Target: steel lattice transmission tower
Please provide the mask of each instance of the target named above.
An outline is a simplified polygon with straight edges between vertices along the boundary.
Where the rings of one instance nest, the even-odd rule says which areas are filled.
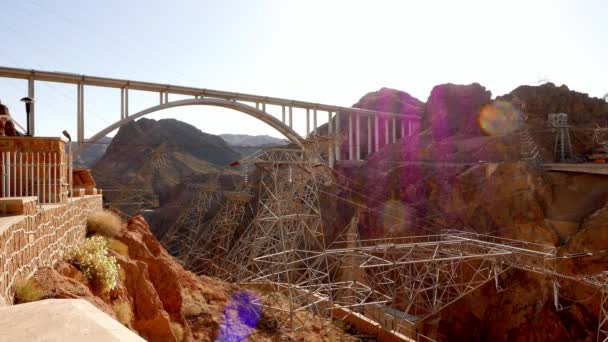
[[[326,302],[328,298],[320,290],[330,282],[329,269],[325,255],[326,244],[322,224],[319,197],[319,187],[328,180],[326,165],[319,157],[311,156],[309,151],[285,148],[275,148],[262,151],[242,162],[256,166],[257,172],[254,193],[256,197],[255,215],[243,234],[231,250],[228,258],[232,264],[240,267],[232,273],[239,282],[261,284],[271,289],[271,297],[260,298],[260,304],[282,313],[285,321],[291,329],[297,329],[305,324],[310,317],[311,310],[317,316],[325,312],[319,303]],[[277,297],[285,298],[286,302],[276,301]]]
[[[138,172],[125,183],[119,186],[119,188],[113,191],[105,191],[110,195],[105,200],[111,208],[119,212],[127,218],[138,214],[144,209],[158,207],[158,199],[153,190],[146,190],[144,185],[146,180],[153,180],[157,174],[163,172],[162,170],[167,167],[167,156],[168,152],[162,145],[154,149],[147,147],[139,149],[137,153],[147,154],[147,156]],[[121,184],[120,179],[115,182]]]
[[[203,227],[206,221],[210,219],[209,211],[213,204],[218,203],[220,199],[219,186],[214,178],[204,183],[189,184],[188,188],[194,192],[194,197],[191,202],[191,205],[184,210],[175,223],[164,236],[161,241],[165,248],[183,264],[187,265],[191,264],[196,257],[198,249],[197,242],[201,240],[201,227]]]
[[[247,190],[231,191],[222,192],[224,200],[222,206],[218,212],[213,218],[199,226],[199,222],[191,221],[194,226],[185,231],[196,232],[192,245],[184,261],[187,268],[195,273],[213,276],[226,280],[233,279],[236,266],[229,261],[227,257],[234,240],[243,221],[251,196]]]
[[[557,114],[548,114],[548,123],[553,129],[556,134],[555,142],[554,147],[554,160],[561,162],[573,159],[573,155],[569,131],[568,114],[562,113]]]

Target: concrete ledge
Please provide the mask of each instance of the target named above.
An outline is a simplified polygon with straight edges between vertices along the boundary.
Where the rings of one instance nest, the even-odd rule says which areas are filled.
[[[86,192],[87,191],[83,188],[74,188],[71,197],[84,197]]]
[[[0,341],[9,342],[34,341],[56,342],[76,342],[85,341],[89,342],[126,341],[143,342],[145,340],[85,300],[79,299],[52,299],[0,308]]]
[[[35,214],[36,207],[37,201],[37,197],[33,196],[34,197],[16,197],[0,198],[0,215],[4,216],[15,215],[31,215]]]

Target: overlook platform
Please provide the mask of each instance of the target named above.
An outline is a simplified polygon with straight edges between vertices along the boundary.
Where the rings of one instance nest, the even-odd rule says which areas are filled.
[[[0,309],[0,340],[6,342],[37,341],[59,341],[68,342],[73,341],[104,342],[118,341],[137,342],[145,340],[85,300],[79,299],[51,299],[1,308]]]

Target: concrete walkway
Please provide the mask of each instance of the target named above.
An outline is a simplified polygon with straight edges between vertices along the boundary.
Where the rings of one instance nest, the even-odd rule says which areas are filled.
[[[51,299],[41,301],[5,307],[0,308],[0,341],[7,342],[20,342],[25,341],[38,342],[69,342],[84,341],[88,342],[123,341],[144,342],[145,340],[85,300],[79,299]]]

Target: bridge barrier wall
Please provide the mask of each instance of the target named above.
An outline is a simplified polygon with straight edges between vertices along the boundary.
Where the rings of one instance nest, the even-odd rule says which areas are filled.
[[[86,220],[90,213],[102,209],[102,195],[92,195],[69,199],[63,204],[45,205],[37,207],[36,197],[23,198],[21,206],[22,214],[14,216],[0,217],[0,306],[13,304],[15,284],[19,279],[31,276],[38,268],[51,266],[62,258],[67,251],[84,240],[86,235]]]

